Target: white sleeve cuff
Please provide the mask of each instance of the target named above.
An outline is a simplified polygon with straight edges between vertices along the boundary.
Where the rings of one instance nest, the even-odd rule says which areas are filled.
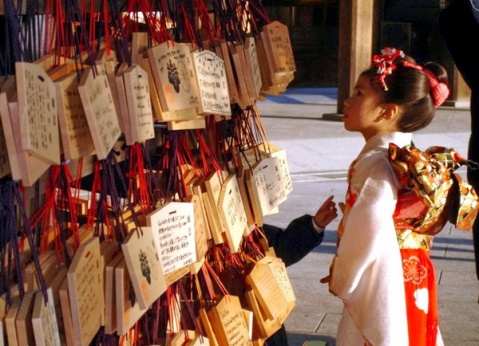
[[[314,228],[316,232],[321,233],[324,231],[324,228],[318,225],[317,224],[314,219],[314,217],[311,218],[313,227]]]

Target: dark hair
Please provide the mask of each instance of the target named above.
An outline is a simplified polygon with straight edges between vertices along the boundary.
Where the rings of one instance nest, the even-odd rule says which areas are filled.
[[[429,79],[420,71],[413,68],[404,66],[401,62],[403,60],[414,62],[413,58],[407,57],[397,61],[397,67],[393,70],[392,74],[388,75],[385,80],[388,90],[384,91],[378,80],[371,83],[375,88],[379,88],[384,93],[384,102],[397,104],[403,108],[403,112],[398,122],[398,130],[404,132],[413,132],[421,129],[427,126],[432,120],[435,114],[435,109],[430,92]],[[428,70],[434,74],[439,81],[448,84],[448,78],[446,70],[440,64],[433,62],[423,64],[423,68]],[[376,68],[373,67],[363,72],[364,75],[374,78],[378,76],[376,72]]]

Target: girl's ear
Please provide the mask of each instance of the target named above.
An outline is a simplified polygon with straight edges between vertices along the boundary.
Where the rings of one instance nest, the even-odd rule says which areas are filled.
[[[382,110],[381,111],[381,118],[387,120],[395,120],[399,117],[400,113],[400,108],[397,104],[393,103],[386,103],[381,105]]]

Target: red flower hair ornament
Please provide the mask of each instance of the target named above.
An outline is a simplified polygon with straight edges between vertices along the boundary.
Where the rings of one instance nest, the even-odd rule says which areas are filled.
[[[448,97],[450,92],[448,85],[444,82],[440,82],[432,72],[415,63],[404,59],[406,56],[403,51],[395,48],[384,48],[381,52],[381,54],[375,54],[372,58],[372,66],[376,68],[379,81],[384,91],[388,91],[389,90],[385,81],[386,77],[392,74],[399,64],[406,67],[415,69],[419,71],[428,78],[430,89],[430,94],[435,108],[436,108],[443,104]]]

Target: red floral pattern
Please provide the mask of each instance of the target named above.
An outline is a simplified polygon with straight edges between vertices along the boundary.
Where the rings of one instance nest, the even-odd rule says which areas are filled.
[[[411,282],[416,285],[421,285],[424,280],[427,276],[427,268],[421,264],[419,258],[415,256],[410,256],[410,257],[403,259],[403,263],[404,279],[405,282]]]

